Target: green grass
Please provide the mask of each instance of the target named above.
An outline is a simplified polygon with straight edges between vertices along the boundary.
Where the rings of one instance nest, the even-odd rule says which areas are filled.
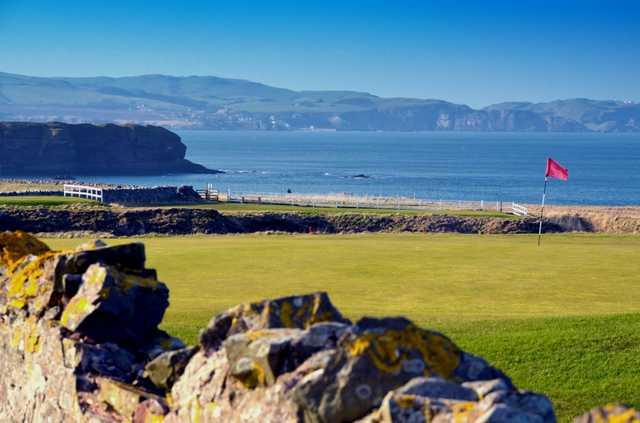
[[[387,234],[341,236],[285,235],[252,235],[146,238],[150,266],[158,268],[160,277],[171,287],[171,304],[162,327],[190,342],[196,342],[198,329],[204,326],[212,315],[238,303],[270,297],[321,290],[328,291],[336,305],[348,316],[355,319],[363,315],[406,315],[422,326],[443,331],[464,349],[483,356],[510,375],[519,387],[546,393],[551,397],[562,420],[566,420],[596,405],[615,401],[640,406],[640,379],[636,378],[640,363],[640,237],[578,234],[547,235],[539,249],[534,236]],[[82,241],[57,239],[47,241],[56,248],[73,246]]]
[[[508,214],[495,211],[467,210],[436,210],[432,211],[424,210],[388,209],[345,207],[321,207],[301,206],[280,204],[230,203],[221,202],[219,203],[179,206],[184,207],[200,209],[214,209],[226,214],[258,213],[271,212],[291,212],[314,215],[340,214],[351,213],[383,215],[393,214],[412,215],[448,215],[478,217],[493,217],[512,218],[515,216]]]
[[[96,203],[93,201],[86,199],[74,197],[52,196],[2,196],[0,193],[0,206],[57,206],[81,203]]]

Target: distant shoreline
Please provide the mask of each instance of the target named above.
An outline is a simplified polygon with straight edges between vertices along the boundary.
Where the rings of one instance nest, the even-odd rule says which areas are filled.
[[[275,87],[250,81],[206,76],[179,77],[167,75],[142,75],[123,78],[97,77],[74,78],[70,77],[37,77],[0,72],[0,86],[4,86],[4,103],[0,105],[0,112],[6,120],[64,120],[70,122],[132,122],[166,126],[178,130],[187,128],[281,130],[398,130],[403,131],[440,130],[445,131],[460,130],[534,132],[640,132],[640,103],[624,100],[598,100],[583,98],[573,98],[543,102],[508,101],[477,108],[444,100],[401,97],[381,97],[366,92],[350,91],[299,91]],[[29,95],[23,95],[25,85],[29,86]]]
[[[338,204],[344,207],[351,206],[356,207],[359,201],[363,205],[365,201],[374,202],[378,201],[382,205],[386,204],[390,207],[397,203],[404,206],[419,205],[418,201],[434,201],[432,210],[438,210],[438,201],[450,209],[455,207],[456,203],[460,202],[464,203],[481,204],[481,201],[460,200],[430,200],[400,196],[357,195],[335,192],[326,192],[324,193],[292,193],[275,194],[261,193],[233,194],[238,198],[242,196],[246,197],[247,201],[255,201],[260,195],[264,201],[275,198],[286,199],[285,204],[289,202],[296,203]],[[102,188],[142,188],[146,186],[131,184],[115,184],[95,182],[85,182],[81,180],[60,180],[44,178],[13,178],[0,176],[0,197],[9,193],[19,193],[37,195],[55,195],[62,192],[64,184],[85,184]],[[634,205],[572,204],[558,204],[553,202],[546,205],[545,215],[596,214],[612,217],[623,217],[640,218],[640,204]],[[505,209],[510,205],[509,201],[484,201],[485,210],[495,209],[495,203],[502,203]],[[521,203],[528,208],[530,215],[536,216],[539,211],[540,205],[535,203]],[[226,197],[226,192],[221,192],[222,199]]]

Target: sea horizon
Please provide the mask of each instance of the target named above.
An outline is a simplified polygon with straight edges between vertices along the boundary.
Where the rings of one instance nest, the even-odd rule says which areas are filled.
[[[640,176],[634,171],[640,161],[640,134],[630,133],[603,134],[589,133],[422,132],[376,131],[249,131],[183,130],[177,132],[187,146],[187,159],[226,173],[218,175],[193,174],[149,176],[91,176],[73,175],[85,181],[151,186],[166,185],[191,185],[199,189],[211,184],[218,190],[236,193],[280,193],[313,194],[346,193],[355,195],[414,197],[429,200],[511,201],[536,204],[540,201],[544,179],[544,168],[547,157],[553,157],[571,169],[569,182],[552,181],[548,198],[549,204],[627,206],[640,204]]]

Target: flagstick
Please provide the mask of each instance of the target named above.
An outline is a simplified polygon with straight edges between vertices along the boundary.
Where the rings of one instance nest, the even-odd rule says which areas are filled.
[[[548,181],[548,177],[545,176],[545,180],[542,198],[541,209],[539,224],[539,230],[538,245],[539,247],[541,243],[542,229],[543,221],[543,217],[545,202],[547,186]]]

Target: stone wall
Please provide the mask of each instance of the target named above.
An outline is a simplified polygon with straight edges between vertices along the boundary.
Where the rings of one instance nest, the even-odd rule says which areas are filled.
[[[24,232],[5,232],[0,234],[0,422],[257,422],[346,422],[379,423],[406,422],[555,422],[553,404],[543,395],[518,389],[508,376],[479,357],[464,351],[443,334],[417,326],[405,318],[364,318],[352,323],[333,306],[326,293],[314,293],[236,306],[212,318],[196,346],[188,346],[157,328],[168,305],[169,291],[152,269],[146,269],[144,244],[134,243],[110,247],[99,241],[85,244],[72,251],[53,252],[43,243]],[[604,407],[581,417],[584,422],[639,416],[635,411],[620,407]]]
[[[218,234],[275,231],[294,233],[335,233],[382,232],[402,231],[409,232],[453,232],[474,234],[481,233],[536,233],[538,228],[536,220],[517,220],[483,217],[466,217],[435,215],[376,215],[360,214],[312,215],[292,213],[268,213],[233,215],[224,215],[212,209],[173,208],[128,210],[100,209],[64,209],[15,207],[11,208],[0,208],[0,230],[21,230],[38,233],[83,232],[107,233],[119,236],[127,236],[158,233],[165,234]],[[545,224],[545,232],[562,232],[562,228],[549,222]]]
[[[103,202],[111,204],[126,204],[130,205],[141,204],[164,204],[191,203],[203,201],[197,193],[192,187],[188,186],[174,187],[176,186],[163,186],[159,187],[143,187],[121,188],[116,187],[103,189]]]

